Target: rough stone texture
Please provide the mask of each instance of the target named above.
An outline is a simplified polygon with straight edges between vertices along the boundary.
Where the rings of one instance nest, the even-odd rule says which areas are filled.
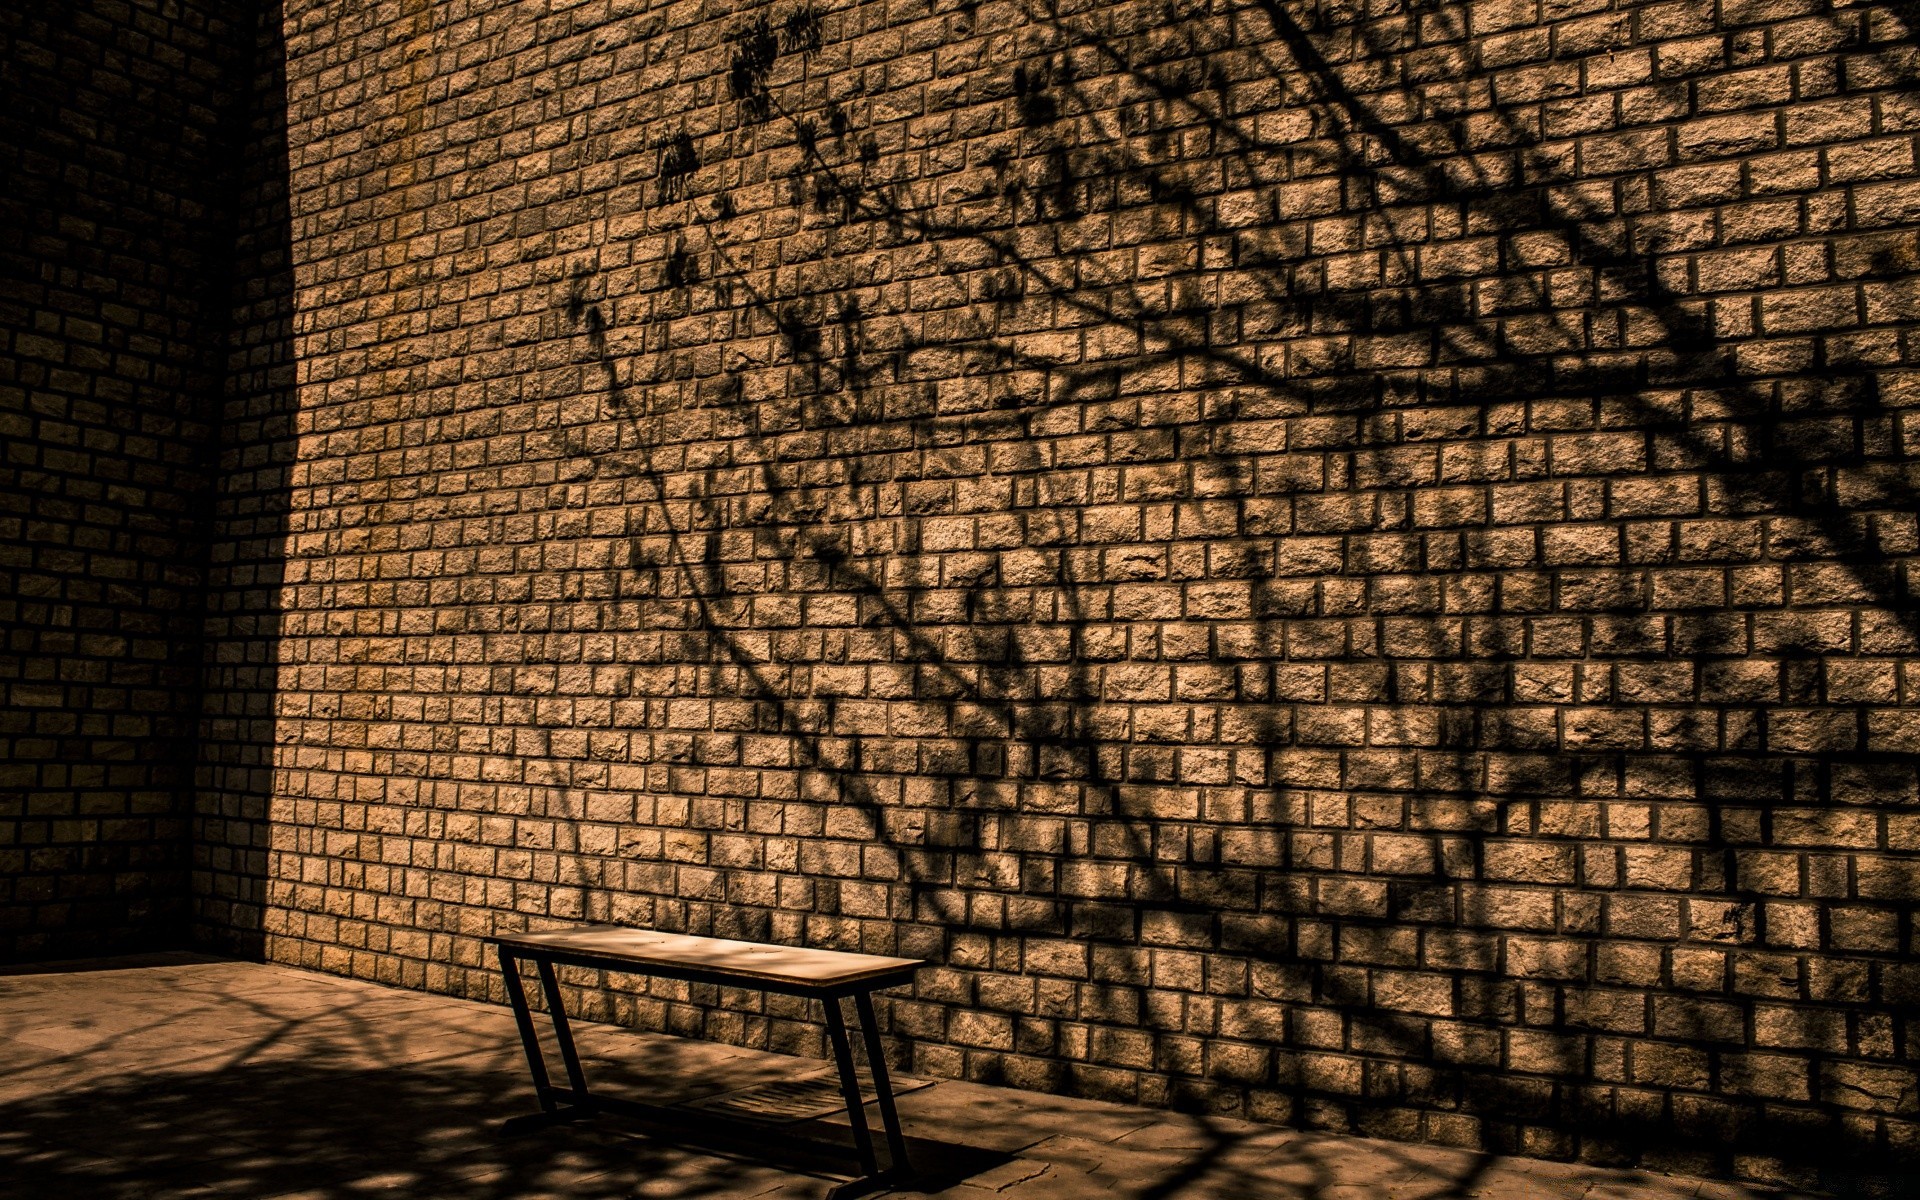
[[[1472,1147],[1807,1181],[1825,1160],[1873,1172],[1920,1159],[1920,830],[1915,323],[1920,312],[1919,15],[1910,5],[1781,0],[1310,4],[1298,0],[801,4],[288,0],[284,197],[260,165],[247,211],[269,215],[244,255],[209,614],[195,887],[200,929],[290,963],[475,997],[497,994],[479,939],[495,929],[590,919],[924,956],[938,964],[882,1013],[900,1060],[917,1072]],[[606,986],[583,1000],[598,1016],[767,1049],[817,1049],[814,1015],[758,996]]]
[[[0,2],[0,377],[0,910],[0,960],[176,943],[187,934],[186,803],[192,772],[202,566],[229,254],[229,124],[238,118],[234,71],[250,6],[237,0],[63,0],[59,3]]]
[[[1916,56],[1907,8],[1812,3],[1176,4],[439,4],[291,3],[287,15],[296,400],[283,543],[248,541],[233,563],[272,577],[277,722],[265,844],[264,947],[273,959],[474,996],[497,989],[477,938],[496,928],[588,919],[919,955],[939,964],[884,1014],[902,1061],[922,1072],[1464,1145],[1791,1177],[1818,1148],[1909,1162],[1920,1149],[1913,902],[1920,876],[1914,597],[1915,469]],[[593,1002],[639,1025],[777,1049],[818,1045],[809,1013],[775,1001],[662,988]]]

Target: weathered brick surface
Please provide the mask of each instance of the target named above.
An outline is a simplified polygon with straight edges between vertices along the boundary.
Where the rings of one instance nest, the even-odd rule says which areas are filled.
[[[1826,1153],[1869,1168],[1919,1156],[1920,705],[1915,614],[1920,72],[1908,8],[1798,0],[1425,4],[1180,3],[694,4],[296,0],[285,11],[290,302],[258,265],[257,353],[231,381],[197,873],[207,927],[259,925],[270,957],[463,994],[496,990],[478,939],[497,928],[590,918],[927,956],[938,964],[884,1010],[896,1051],[916,1070],[1446,1142],[1792,1177]],[[585,1002],[640,1024],[782,1049],[818,1046],[812,1014],[759,996],[592,985]]]
[[[226,123],[235,119],[234,68],[249,5],[223,0],[116,3],[105,0],[0,4],[0,376],[0,959],[78,954],[176,941],[186,936],[186,790],[191,783],[201,575],[228,257]]]

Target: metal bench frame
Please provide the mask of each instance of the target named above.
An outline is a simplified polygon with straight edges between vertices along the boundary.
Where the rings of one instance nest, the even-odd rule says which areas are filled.
[[[590,1094],[561,997],[555,967],[565,965],[819,999],[823,1005],[830,1044],[862,1174],[832,1191],[833,1200],[847,1200],[906,1183],[912,1171],[892,1092],[871,998],[873,990],[912,982],[918,963],[842,982],[819,984],[774,980],[735,971],[643,962],[618,955],[539,946],[505,935],[487,940],[494,944],[543,1113],[560,1120],[597,1111],[621,1112],[671,1126],[690,1126],[690,1114],[610,1096]],[[890,1160],[884,1171],[879,1168],[874,1141],[865,1116],[850,1038],[841,1005],[847,997],[853,998]],[[565,1087],[554,1085],[549,1074],[520,967],[530,961],[537,971],[567,1079]],[[755,1127],[754,1138],[763,1141],[784,1132]],[[818,1149],[818,1143],[802,1142],[795,1148]],[[714,1118],[706,1114],[700,1124],[710,1127]]]

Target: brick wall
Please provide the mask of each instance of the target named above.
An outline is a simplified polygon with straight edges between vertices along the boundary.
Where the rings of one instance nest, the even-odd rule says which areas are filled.
[[[244,4],[222,0],[64,0],[0,7],[0,391],[0,961],[170,944],[186,936],[186,789],[191,783],[200,586],[213,429],[210,399],[219,377],[229,236],[225,183]]]
[[[269,808],[274,788],[274,722],[280,586],[284,583],[286,515],[297,391],[293,346],[293,291],[287,187],[285,17],[278,0],[255,4],[253,49],[237,166],[230,179],[235,220],[229,286],[231,305],[221,397],[221,434],[211,499],[214,529],[205,582],[196,778],[190,817],[191,893],[190,932],[193,942],[248,956],[260,954]]]
[[[270,957],[460,994],[496,994],[478,939],[499,928],[591,919],[924,956],[938,964],[883,1012],[899,1060],[915,1071],[1529,1153],[1812,1180],[1827,1154],[1869,1171],[1920,1157],[1916,607],[1917,17],[1911,6],[1792,0],[1399,4],[1094,2],[667,4],[290,0],[286,14],[293,391],[241,440],[261,474],[235,492],[220,620],[252,625],[214,647],[247,671],[246,778],[205,850],[208,893],[255,897]],[[580,979],[589,1009],[644,1025],[782,1049],[817,1050],[811,1015],[784,1003],[663,986],[636,994]]]

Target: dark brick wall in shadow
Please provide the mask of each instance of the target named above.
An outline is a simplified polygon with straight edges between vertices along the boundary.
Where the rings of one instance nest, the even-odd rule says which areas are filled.
[[[193,768],[202,590],[231,239],[232,180],[254,6],[250,0],[6,2],[0,8],[0,469],[0,961],[178,944],[186,937],[188,807]]]
[[[287,189],[285,18],[279,0],[266,0],[259,8],[246,131],[235,181],[237,222],[231,278],[232,316],[226,357],[205,603],[197,773],[191,815],[191,932],[194,943],[252,957],[259,955],[273,770],[274,695],[277,683],[279,600],[297,392],[293,345],[294,299]]]

